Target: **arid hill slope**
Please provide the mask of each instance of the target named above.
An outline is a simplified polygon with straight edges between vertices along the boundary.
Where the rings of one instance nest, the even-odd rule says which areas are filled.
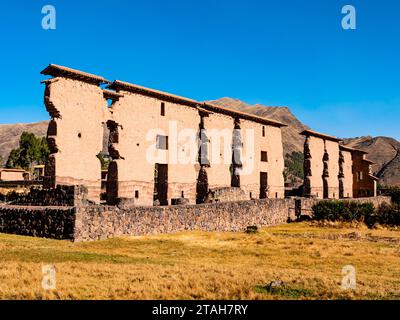
[[[46,136],[47,131],[48,121],[44,121],[40,122],[27,124],[14,124],[0,125],[0,155],[5,163],[8,158],[10,151],[18,146],[20,136],[24,131],[33,133],[36,135],[41,137]]]
[[[260,104],[252,105],[247,104],[239,100],[230,98],[222,98],[214,101],[208,101],[211,103],[244,112],[249,113],[268,118],[272,120],[276,120],[288,125],[289,126],[282,129],[284,153],[285,154],[295,151],[303,152],[304,138],[298,134],[304,130],[309,129],[309,127],[300,122],[292,113],[288,107],[272,107],[264,106]]]
[[[346,145],[364,150],[368,153],[367,158],[377,163],[372,168],[375,175],[379,177],[381,185],[400,186],[400,142],[392,138],[386,137],[361,137],[357,138],[353,138],[343,139]],[[269,107],[258,104],[254,105],[250,105],[236,99],[228,98],[223,98],[209,102],[229,108],[242,111],[280,121],[289,126],[283,129],[283,142],[285,154],[295,151],[303,151],[304,138],[298,133],[309,128],[299,121],[292,113],[288,107]]]
[[[380,179],[380,184],[391,186],[400,186],[400,142],[392,138],[384,137],[361,137],[357,138],[344,139],[345,144],[351,147],[354,147],[368,152],[367,158],[375,162],[376,164],[372,166],[374,174]]]

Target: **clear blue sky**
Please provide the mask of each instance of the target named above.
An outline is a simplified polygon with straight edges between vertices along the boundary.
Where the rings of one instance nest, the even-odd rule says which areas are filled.
[[[38,73],[51,62],[102,75],[110,80],[119,79],[185,96],[199,100],[207,100],[227,96],[240,99],[246,102],[289,106],[296,116],[316,130],[342,137],[369,135],[385,135],[400,138],[400,2],[395,0],[314,0],[272,0],[254,1],[216,0],[145,0],[48,1],[15,0],[1,3],[0,23],[1,47],[0,54],[1,78],[0,123],[32,122],[49,118],[43,105],[43,77]],[[53,4],[57,10],[57,29],[53,31],[41,29],[41,7],[46,4]],[[341,29],[341,7],[346,4],[353,4],[357,10],[357,31]]]

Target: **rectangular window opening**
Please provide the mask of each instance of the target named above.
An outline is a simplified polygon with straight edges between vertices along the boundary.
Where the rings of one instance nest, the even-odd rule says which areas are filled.
[[[165,104],[163,101],[161,104],[161,113],[160,111],[161,116],[165,116]]]
[[[268,155],[266,151],[261,151],[261,161],[264,162],[268,162]]]
[[[168,136],[158,135],[157,134],[156,141],[156,148],[159,149],[164,150],[168,150]]]

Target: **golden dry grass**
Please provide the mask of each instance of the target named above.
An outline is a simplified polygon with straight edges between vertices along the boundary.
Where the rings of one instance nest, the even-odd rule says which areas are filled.
[[[330,225],[322,227],[314,223],[298,223],[263,229],[258,234],[188,232],[166,235],[120,238],[88,243],[78,243],[0,234],[0,298],[5,299],[400,299],[400,232],[393,230],[370,230],[364,227]],[[342,269],[344,265],[353,265],[357,272],[357,287],[354,292],[341,289]],[[42,274],[42,265],[55,264],[57,290],[45,290],[41,288]],[[284,290],[270,292],[264,288],[274,280],[284,281]]]

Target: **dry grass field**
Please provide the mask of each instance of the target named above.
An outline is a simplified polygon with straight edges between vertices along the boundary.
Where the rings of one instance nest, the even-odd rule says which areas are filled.
[[[298,223],[263,229],[257,234],[187,232],[168,235],[120,238],[88,243],[76,243],[10,235],[0,234],[0,299],[6,299],[400,299],[400,231],[383,229],[370,230],[365,227],[334,225],[322,226],[315,223]],[[356,269],[356,290],[341,289],[342,269],[344,265],[353,265]],[[42,289],[42,265],[56,265],[56,290]],[[283,281],[284,285],[276,290],[268,290],[268,285],[273,281]]]

